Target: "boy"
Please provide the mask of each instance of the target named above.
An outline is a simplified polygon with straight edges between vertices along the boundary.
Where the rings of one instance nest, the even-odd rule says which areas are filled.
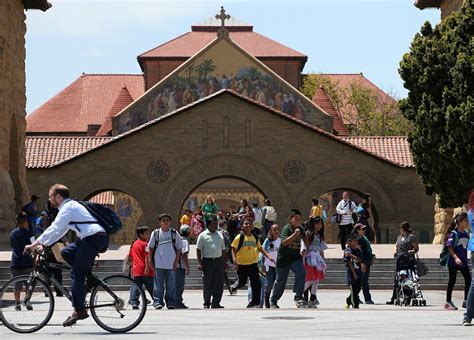
[[[346,301],[345,308],[350,308],[351,305],[354,308],[359,308],[359,298],[358,298],[361,288],[362,272],[366,271],[362,259],[362,252],[358,246],[358,239],[353,235],[351,235],[348,240],[348,245],[344,252],[343,260],[346,264],[347,268],[347,280],[350,290],[350,294]]]
[[[166,292],[165,301],[168,309],[175,309],[176,304],[175,299],[175,290],[176,286],[175,277],[175,271],[177,268],[183,246],[181,236],[177,233],[175,229],[171,228],[171,216],[166,213],[161,213],[159,217],[160,228],[154,230],[148,243],[149,255],[148,259],[150,267],[152,265],[151,261],[153,261],[155,270],[153,296],[154,301],[153,305],[155,309],[160,309],[164,308],[165,304],[164,298],[166,285]]]
[[[188,258],[190,249],[189,242],[187,238],[192,230],[189,226],[185,224],[180,227],[179,231],[182,238],[182,243],[183,245],[180,258],[179,265],[175,272],[176,278],[176,308],[179,309],[189,309],[183,302],[183,294],[185,286],[185,276],[189,274],[189,262]]]
[[[138,285],[142,287],[144,285],[149,294],[153,297],[153,283],[154,271],[148,260],[149,255],[146,249],[150,238],[150,231],[148,226],[138,226],[136,230],[137,240],[132,245],[128,257],[131,267],[131,275]],[[138,291],[134,289],[131,293],[131,298],[130,298],[133,309],[139,309],[139,296]]]
[[[238,283],[237,288],[243,287],[246,283],[249,277],[252,290],[252,299],[247,306],[247,308],[260,307],[261,291],[261,283],[257,264],[258,260],[258,252],[260,252],[274,264],[274,261],[267,252],[262,247],[258,239],[252,234],[253,224],[253,219],[249,218],[245,218],[242,223],[243,233],[237,235],[232,244],[232,250],[234,261],[234,265],[237,271],[238,277]]]

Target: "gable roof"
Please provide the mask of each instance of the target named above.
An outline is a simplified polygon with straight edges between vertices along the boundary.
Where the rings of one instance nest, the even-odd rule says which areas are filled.
[[[60,92],[50,99],[44,104],[26,116],[27,125],[26,132],[38,134],[43,133],[87,133],[88,124],[101,125],[111,108],[121,87],[125,85],[133,99],[138,98],[144,91],[144,80],[143,75],[127,74],[82,74],[81,76]]]
[[[382,160],[392,165],[400,167],[413,167],[413,164],[406,137],[337,137],[323,130],[289,115],[228,89],[223,89],[213,94],[142,125],[115,137],[27,137],[27,168],[44,168],[55,167],[122,139],[139,132],[175,115],[188,110],[193,107],[200,105],[222,95],[231,95],[244,101],[262,108],[285,119],[292,121],[321,135]]]
[[[133,99],[131,95],[126,86],[122,86],[119,93],[108,114],[100,128],[95,136],[108,136],[112,129],[112,117],[114,116],[122,110],[127,106],[133,102]]]
[[[325,111],[333,116],[333,129],[336,135],[342,136],[349,135],[349,132],[345,126],[341,117],[335,108],[326,92],[321,85],[316,92],[313,98],[313,102],[315,103]]]

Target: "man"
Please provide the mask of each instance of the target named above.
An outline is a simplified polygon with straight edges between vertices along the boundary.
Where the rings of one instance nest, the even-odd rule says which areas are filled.
[[[153,260],[155,271],[153,297],[154,301],[153,305],[155,309],[162,309],[165,305],[165,300],[168,309],[176,309],[175,295],[176,289],[176,281],[175,272],[178,266],[183,246],[182,239],[178,232],[171,227],[171,216],[166,213],[161,213],[159,217],[160,228],[155,230],[151,236],[148,245],[150,256],[147,258],[151,267]],[[166,296],[165,293],[165,285],[166,287]]]
[[[36,220],[38,216],[37,199],[38,201],[39,197],[35,195],[31,195],[31,202],[24,206],[22,209],[27,215],[27,217],[29,228],[30,233],[33,237],[35,230],[35,226]]]
[[[350,234],[352,230],[354,221],[353,222],[352,214],[357,208],[354,202],[349,199],[349,192],[345,191],[343,194],[343,198],[338,204],[336,208],[336,212],[341,215],[341,221],[339,224],[341,249],[344,251],[346,248],[346,244],[347,238]]]
[[[47,247],[59,240],[71,229],[77,234],[78,238],[75,242],[70,244],[61,251],[62,258],[71,266],[71,276],[72,282],[71,286],[74,311],[63,324],[64,327],[72,326],[79,320],[87,319],[89,316],[84,306],[86,294],[85,279],[87,275],[89,281],[93,278],[91,272],[95,257],[101,252],[105,252],[109,244],[109,237],[102,226],[95,222],[75,224],[71,222],[84,222],[95,221],[95,219],[84,206],[70,198],[70,193],[69,188],[61,184],[54,184],[49,191],[49,200],[53,208],[58,208],[59,212],[51,226],[45,230],[43,234],[34,242],[30,245],[25,246],[25,252],[30,251],[38,246]],[[92,282],[88,282],[88,286]]]
[[[262,235],[262,221],[263,217],[262,213],[262,209],[260,208],[259,207],[257,202],[255,202],[254,201],[252,210],[254,214],[253,227],[253,234],[257,237],[255,238],[260,238]]]
[[[219,304],[222,298],[224,282],[224,275],[227,265],[227,260],[225,244],[223,235],[217,231],[218,224],[216,216],[210,216],[208,220],[208,228],[199,235],[197,242],[197,251],[198,269],[203,272],[203,288],[204,308],[225,308]]]
[[[305,280],[306,272],[304,267],[303,260],[300,254],[301,240],[307,243],[307,238],[301,225],[302,219],[302,215],[300,211],[296,209],[292,209],[289,214],[288,223],[282,228],[281,235],[282,242],[277,256],[276,267],[276,279],[271,297],[271,308],[279,308],[277,303],[283,294],[290,270],[295,274],[295,280],[293,290],[295,294],[295,300],[297,308],[303,308],[307,305],[303,298]]]
[[[277,214],[274,207],[273,207],[270,199],[265,199],[264,204],[265,202],[265,205],[262,209],[262,214],[263,232],[262,239],[266,238],[269,232],[272,225],[276,223],[277,215]]]

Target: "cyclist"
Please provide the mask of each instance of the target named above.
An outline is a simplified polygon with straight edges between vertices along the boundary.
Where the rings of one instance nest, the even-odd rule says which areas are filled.
[[[100,252],[104,252],[107,248],[109,244],[109,237],[106,233],[104,228],[97,223],[71,224],[73,222],[86,222],[95,220],[85,207],[74,200],[70,199],[70,193],[69,188],[61,184],[55,184],[49,190],[49,201],[53,208],[58,208],[59,212],[56,218],[49,228],[34,242],[30,245],[25,246],[25,252],[29,252],[39,246],[42,247],[51,245],[63,237],[69,230],[73,230],[77,234],[78,238],[75,242],[70,244],[62,250],[61,254],[65,261],[71,266],[72,292],[72,304],[74,308],[74,312],[63,323],[64,327],[72,326],[79,320],[87,319],[89,316],[85,308],[85,298],[88,289],[85,286],[85,282],[86,276],[88,280],[87,284],[88,288],[94,285],[93,278],[91,271],[95,258]]]

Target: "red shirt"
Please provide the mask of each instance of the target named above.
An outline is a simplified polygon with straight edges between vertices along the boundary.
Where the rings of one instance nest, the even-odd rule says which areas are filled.
[[[129,255],[132,261],[132,268],[131,273],[133,277],[139,276],[149,276],[154,277],[153,265],[150,269],[148,275],[145,274],[145,262],[148,256],[148,252],[146,252],[147,242],[137,239],[133,244],[130,250]]]

